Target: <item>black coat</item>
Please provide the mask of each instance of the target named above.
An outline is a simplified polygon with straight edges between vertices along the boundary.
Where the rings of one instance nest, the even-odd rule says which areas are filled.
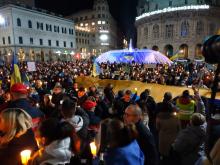
[[[30,128],[27,132],[18,138],[15,138],[11,140],[8,144],[4,146],[0,146],[0,164],[3,165],[16,165],[21,164],[20,161],[21,161],[20,156],[20,152],[27,149],[31,150],[33,154],[38,148],[36,142],[34,138],[34,134],[32,130]]]
[[[207,128],[207,132],[206,147],[206,153],[209,155],[212,149],[217,141],[220,137],[220,120],[218,120],[211,118],[208,122]]]
[[[139,122],[135,124],[139,135],[137,139],[137,141],[140,147],[144,154],[145,158],[145,165],[158,165],[159,161],[159,159],[156,144],[154,138],[152,134],[149,130],[142,122],[143,121],[139,121]]]
[[[32,106],[28,100],[24,98],[20,99],[18,99],[14,101],[12,101],[8,104],[7,108],[19,108],[24,110],[33,118],[31,119],[37,118],[45,116],[44,115],[41,111]]]

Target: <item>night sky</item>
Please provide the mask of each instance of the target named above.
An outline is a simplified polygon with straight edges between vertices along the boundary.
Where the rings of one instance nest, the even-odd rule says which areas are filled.
[[[135,44],[136,40],[136,31],[134,25],[136,13],[136,7],[138,0],[108,0],[110,11],[113,17],[114,17],[118,24],[118,26],[126,37],[129,38],[133,38]],[[36,0],[36,6],[40,8],[49,10],[50,11],[66,16],[76,12],[84,9],[88,9],[92,8],[93,4],[93,0]]]

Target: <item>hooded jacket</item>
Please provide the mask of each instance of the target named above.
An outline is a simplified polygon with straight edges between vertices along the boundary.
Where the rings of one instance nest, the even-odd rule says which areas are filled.
[[[70,149],[71,141],[69,137],[66,138],[61,140],[58,140],[52,142],[52,143],[45,147],[41,154],[39,150],[36,154],[35,154],[33,159],[30,164],[33,165],[42,165],[51,164],[55,165],[62,164],[70,163],[70,158],[71,160],[72,153]]]

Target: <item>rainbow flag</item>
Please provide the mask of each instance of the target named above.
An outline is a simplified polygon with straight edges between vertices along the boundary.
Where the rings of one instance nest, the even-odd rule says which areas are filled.
[[[11,69],[11,77],[10,86],[11,86],[16,83],[21,83],[22,82],[21,78],[21,74],[19,69],[18,62],[17,58],[15,54],[13,54],[12,64]]]

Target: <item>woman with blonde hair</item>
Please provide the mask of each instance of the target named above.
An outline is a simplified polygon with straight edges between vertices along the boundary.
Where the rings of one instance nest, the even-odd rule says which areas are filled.
[[[18,108],[10,108],[3,110],[0,114],[0,155],[1,165],[5,165],[20,164],[20,152],[27,149],[31,150],[32,152],[37,149],[37,146],[32,129],[32,117],[23,110]]]

